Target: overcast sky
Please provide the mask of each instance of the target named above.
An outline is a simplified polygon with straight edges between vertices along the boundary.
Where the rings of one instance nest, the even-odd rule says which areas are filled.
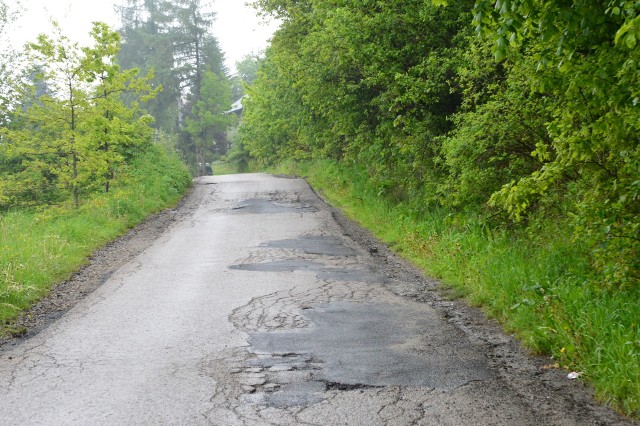
[[[28,41],[32,41],[40,32],[47,32],[50,28],[49,20],[52,17],[59,22],[66,35],[77,41],[87,41],[92,21],[102,21],[114,27],[118,27],[118,20],[114,12],[114,3],[122,3],[118,0],[23,0],[22,2],[27,10],[17,24],[12,36],[16,44],[21,45]],[[276,21],[265,25],[260,18],[256,17],[255,12],[251,7],[245,5],[245,0],[215,0],[212,7],[217,13],[217,17],[213,27],[214,34],[218,39],[225,54],[227,66],[230,70],[234,69],[235,62],[250,53],[262,50],[267,46],[267,42],[277,27]]]

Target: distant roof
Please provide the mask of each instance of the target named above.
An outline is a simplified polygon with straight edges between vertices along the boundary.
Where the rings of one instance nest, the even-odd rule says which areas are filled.
[[[248,96],[246,95],[245,95],[240,99],[239,99],[232,104],[231,109],[225,112],[227,114],[232,113],[236,113],[243,110],[242,100],[246,97]]]

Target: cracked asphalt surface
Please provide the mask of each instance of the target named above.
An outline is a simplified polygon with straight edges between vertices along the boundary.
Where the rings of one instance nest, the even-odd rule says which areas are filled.
[[[0,353],[0,424],[61,424],[368,425],[578,425],[635,424],[594,401],[586,385],[566,379],[566,372],[548,367],[549,359],[531,357],[478,311],[440,296],[435,283],[395,256],[366,232],[324,203],[303,180],[256,174],[202,177],[181,207],[152,219],[132,234],[95,255],[92,264],[57,289],[22,320],[31,330],[26,337],[3,343]]]

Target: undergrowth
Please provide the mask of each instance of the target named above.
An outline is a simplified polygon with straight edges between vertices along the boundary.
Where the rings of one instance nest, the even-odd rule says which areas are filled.
[[[191,179],[185,167],[176,155],[155,146],[149,148],[129,166],[121,171],[110,192],[92,195],[77,209],[72,205],[51,206],[30,210],[14,210],[0,214],[0,333],[16,333],[10,325],[11,321],[25,309],[48,293],[52,285],[65,279],[85,263],[92,252],[109,241],[121,235],[153,213],[176,204],[190,185]]]
[[[212,171],[213,175],[222,175],[239,173],[241,171],[236,165],[229,161],[225,161],[219,160],[221,161],[215,161],[212,165]]]
[[[539,220],[522,229],[498,230],[489,226],[484,218],[471,214],[456,213],[443,209],[419,213],[408,203],[393,203],[378,195],[362,172],[334,162],[324,160],[311,163],[286,163],[279,166],[278,172],[302,175],[333,204],[339,207],[396,251],[442,282],[453,293],[464,296],[472,305],[480,306],[488,315],[499,320],[507,331],[513,333],[534,353],[551,355],[559,367],[581,372],[583,378],[592,383],[599,399],[625,414],[640,418],[640,288],[608,289],[598,284],[598,277],[589,266],[589,253],[574,244],[567,228],[551,220]]]

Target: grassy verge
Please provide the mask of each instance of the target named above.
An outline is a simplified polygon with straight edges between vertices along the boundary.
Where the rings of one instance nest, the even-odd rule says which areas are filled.
[[[513,231],[491,229],[480,217],[439,210],[417,215],[409,205],[391,203],[379,197],[361,172],[329,161],[305,164],[283,164],[276,172],[301,174],[330,201],[374,233],[379,238],[434,277],[439,278],[452,294],[463,296],[473,305],[481,306],[488,315],[497,319],[535,353],[551,354],[561,367],[582,372],[582,377],[592,383],[600,400],[628,415],[640,418],[640,289],[603,289],[589,270],[589,254],[572,243],[571,237],[561,224],[550,222],[532,224],[528,229]]]
[[[10,320],[47,293],[53,284],[67,278],[82,265],[93,251],[126,231],[153,213],[175,204],[189,187],[191,179],[181,161],[174,155],[165,153],[161,148],[153,147],[123,171],[109,193],[94,195],[84,201],[79,209],[68,206],[59,206],[33,211],[11,211],[0,216],[0,332],[11,333],[11,329],[6,327]]]
[[[215,161],[212,165],[212,169],[213,175],[222,175],[239,173],[238,169],[235,165],[228,161]]]

